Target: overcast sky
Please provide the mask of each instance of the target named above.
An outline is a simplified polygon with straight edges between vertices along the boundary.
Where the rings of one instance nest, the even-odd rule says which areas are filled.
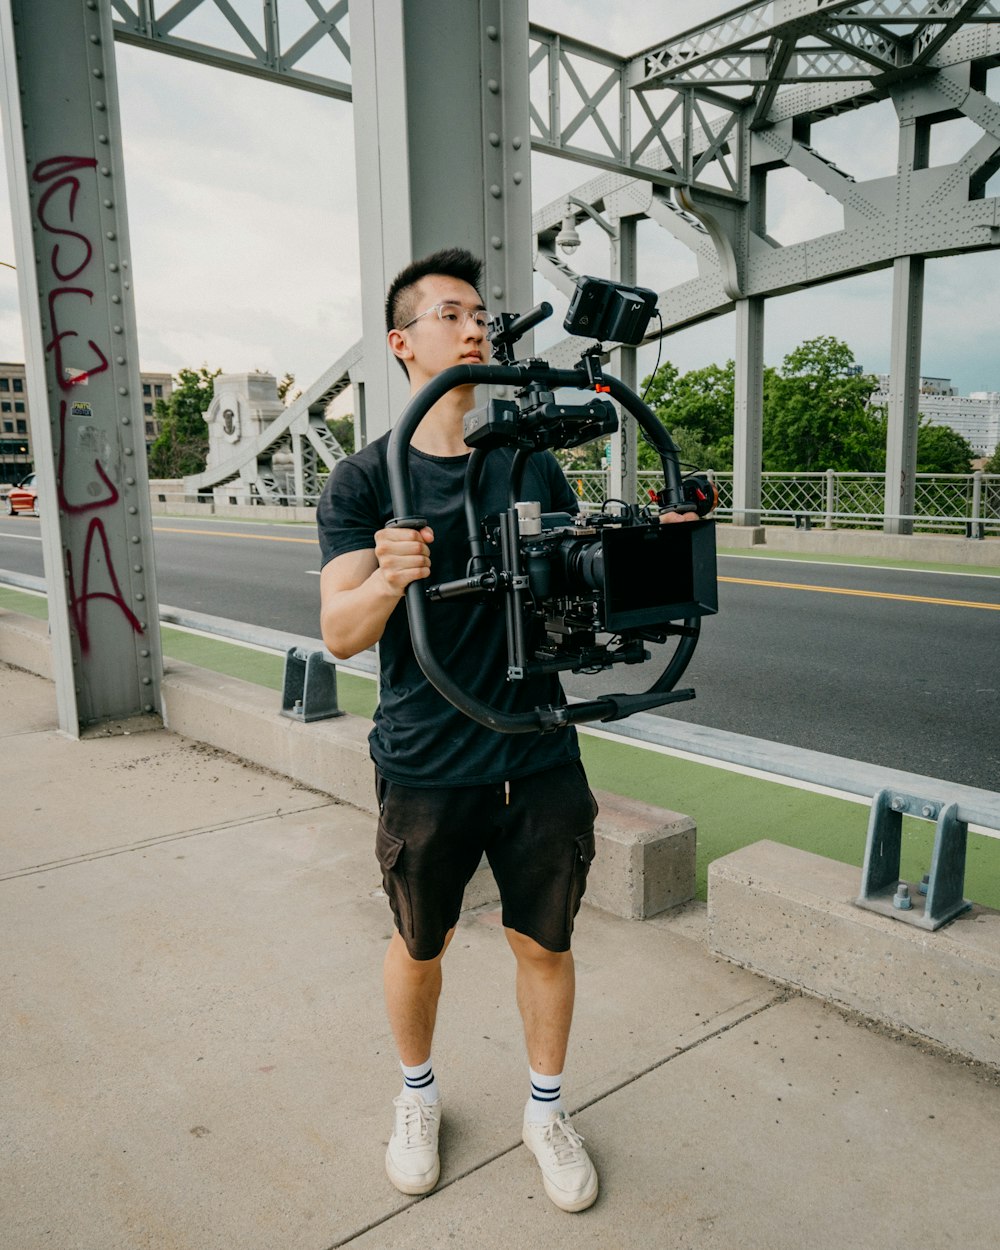
[[[176,372],[182,366],[293,372],[300,386],[308,385],[361,335],[353,137],[350,104],[120,44],[116,48],[123,121],[126,178],[142,367]],[[994,346],[1000,255],[992,252],[930,261],[927,266],[922,368],[925,375],[951,377],[961,390],[1000,390],[1000,364]],[[884,271],[768,301],[764,357],[773,365],[802,340],[823,333],[845,339],[865,368],[878,373],[888,370],[891,271]],[[632,0],[625,6],[594,0],[531,0],[532,20],[620,53],[633,53],[733,6],[719,0]],[[896,162],[895,123],[887,103],[831,120],[814,129],[813,142],[859,180],[893,172]],[[841,218],[834,201],[793,173],[769,178],[769,232],[784,243],[838,228]],[[639,281],[658,290],[695,273],[691,254],[650,222],[640,227]],[[732,316],[670,336],[663,349],[683,371],[734,355]],[[539,206],[587,181],[594,173],[580,164],[535,156],[532,167],[534,203]],[[0,266],[0,360],[24,359],[13,272]],[[980,135],[970,123],[951,123],[935,129],[932,163],[954,159]],[[605,237],[592,225],[572,263],[580,272],[606,272]],[[6,172],[0,166],[0,261],[14,261]],[[655,353],[648,351],[639,368],[650,370]],[[283,21],[293,13],[292,0],[283,0]],[[552,299],[552,289],[541,283],[538,297]]]

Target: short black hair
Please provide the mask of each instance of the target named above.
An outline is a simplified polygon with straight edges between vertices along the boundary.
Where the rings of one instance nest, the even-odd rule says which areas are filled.
[[[386,332],[403,327],[415,316],[413,289],[420,280],[431,275],[442,275],[466,282],[475,289],[482,299],[480,287],[482,275],[483,262],[464,248],[449,248],[439,250],[406,266],[394,279],[388,290],[385,306]]]

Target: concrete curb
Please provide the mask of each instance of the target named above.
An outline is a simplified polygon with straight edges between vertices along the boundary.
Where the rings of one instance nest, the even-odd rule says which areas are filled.
[[[736,964],[891,1025],[927,1037],[962,1055],[1000,1068],[1000,912],[978,906],[933,933],[852,905],[861,884],[858,868],[770,841],[762,841],[716,860],[709,867],[709,948]]]
[[[768,526],[744,527],[718,523],[717,540],[720,548],[763,550],[801,554],[813,554],[965,565],[986,568],[1000,568],[1000,540],[993,538],[975,540],[956,535],[890,535],[878,531],[810,529],[799,530],[789,526]]]

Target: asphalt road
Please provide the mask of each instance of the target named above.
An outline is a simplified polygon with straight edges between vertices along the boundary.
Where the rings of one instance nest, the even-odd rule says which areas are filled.
[[[1000,578],[735,556],[720,556],[720,613],[706,620],[695,656],[681,684],[696,688],[696,701],[664,707],[662,715],[990,789],[1000,789]],[[155,518],[159,599],[174,606],[313,637],[318,636],[319,549],[309,527]],[[0,517],[0,568],[43,576],[38,519]],[[662,661],[565,682],[574,694],[646,688],[662,668]]]

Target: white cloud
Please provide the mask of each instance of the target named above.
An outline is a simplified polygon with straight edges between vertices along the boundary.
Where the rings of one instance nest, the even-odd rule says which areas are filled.
[[[350,105],[135,49],[119,48],[118,62],[141,354],[145,366],[175,370],[185,364],[204,363],[234,371],[257,367],[292,373],[306,385],[358,338],[360,331],[353,127]]]

